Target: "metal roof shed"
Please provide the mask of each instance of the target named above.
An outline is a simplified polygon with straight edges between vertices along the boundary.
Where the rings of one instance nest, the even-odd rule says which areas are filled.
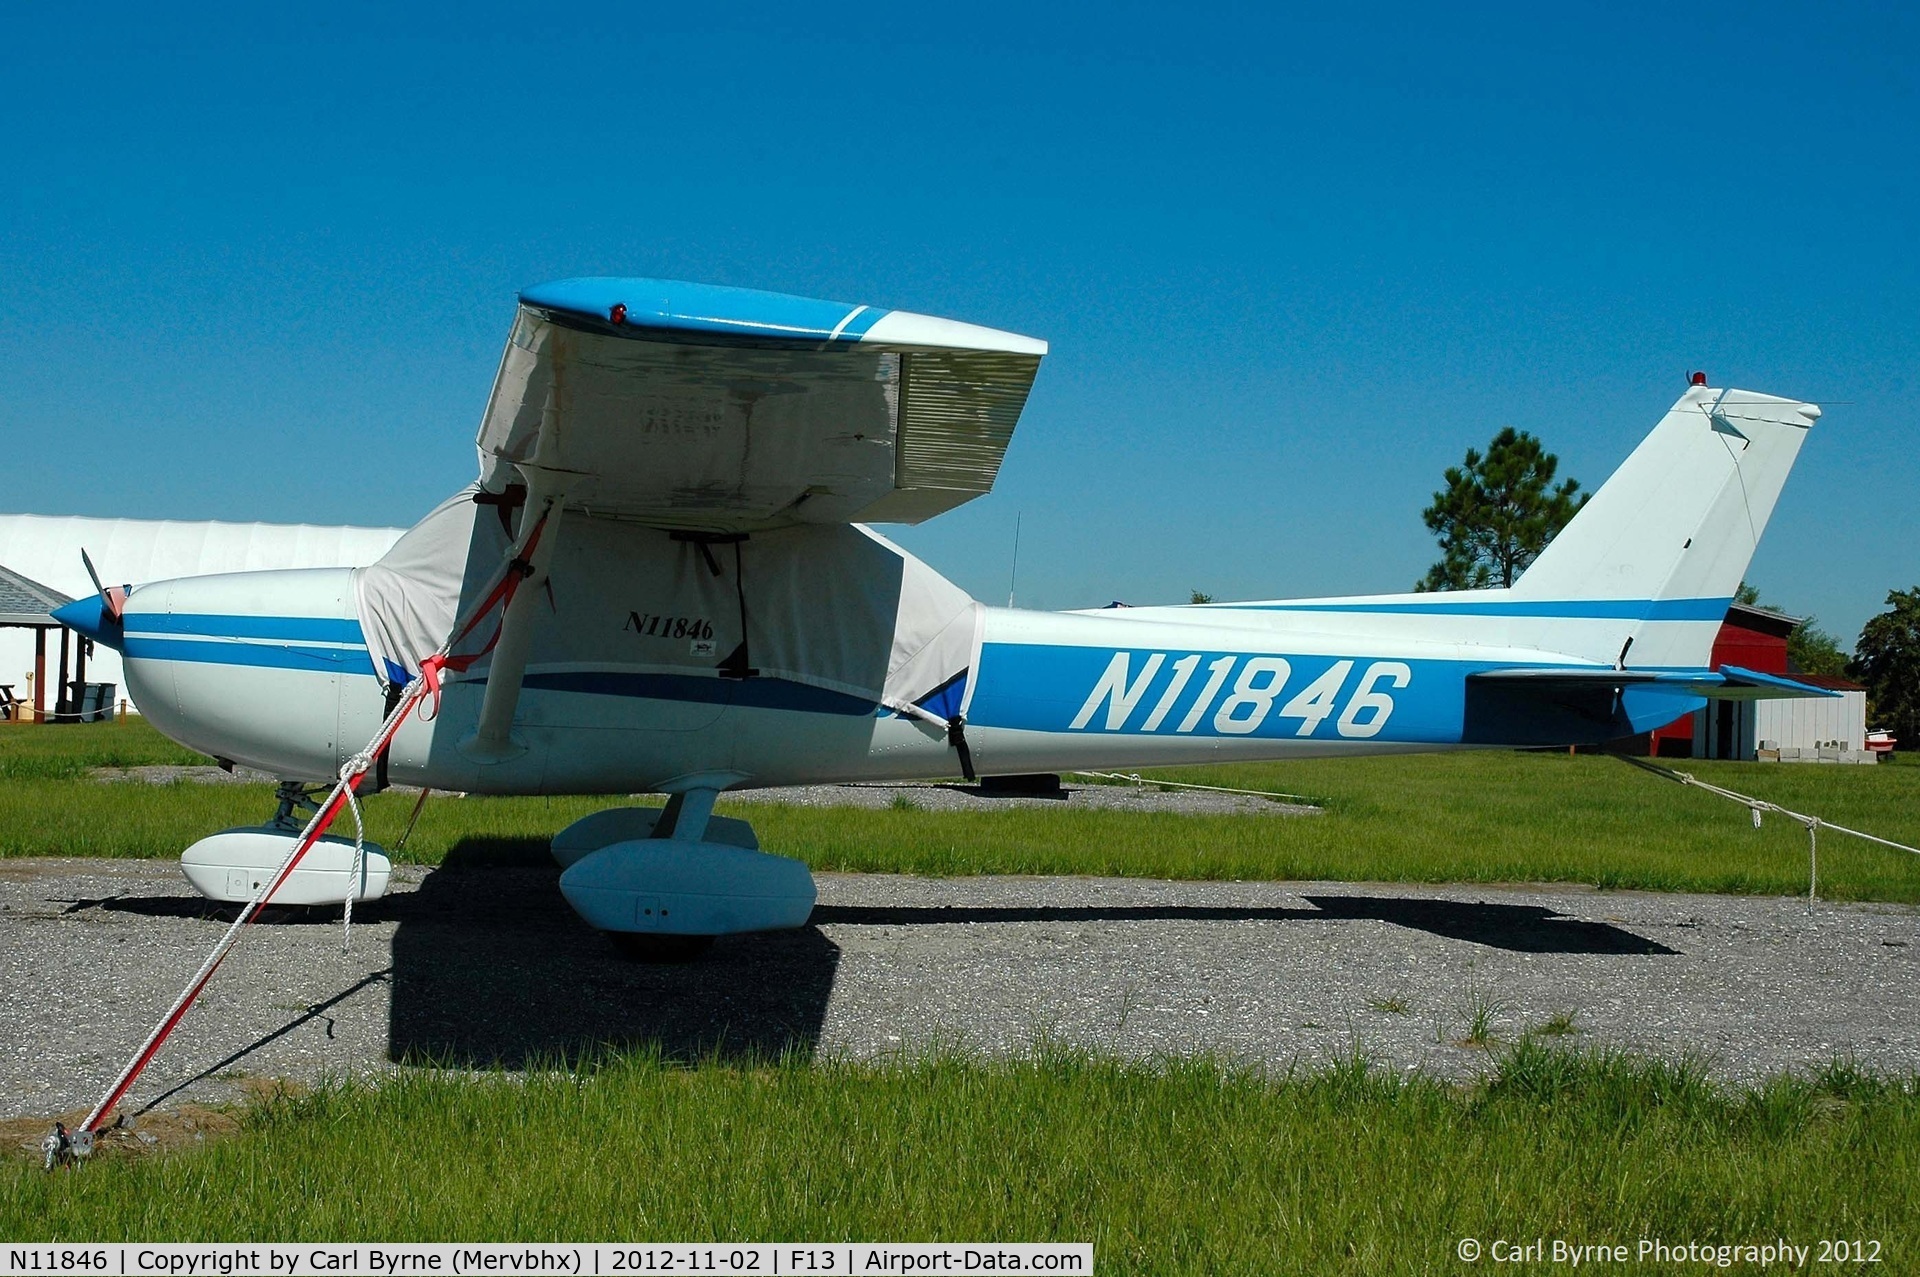
[[[0,628],[27,628],[35,631],[35,661],[32,702],[35,722],[49,722],[45,704],[46,676],[46,638],[48,630],[59,629],[61,634],[60,665],[60,693],[56,698],[56,715],[62,711],[67,679],[70,632],[52,619],[50,612],[72,601],[71,597],[0,565]],[[15,696],[12,684],[0,683],[0,714],[9,719],[16,718],[21,702]],[[83,682],[86,654],[90,642],[82,638],[80,669]]]

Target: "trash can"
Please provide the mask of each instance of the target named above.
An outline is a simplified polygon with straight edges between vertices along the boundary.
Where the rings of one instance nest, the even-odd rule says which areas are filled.
[[[89,682],[83,685],[78,708],[78,722],[110,722],[114,719],[117,684]]]

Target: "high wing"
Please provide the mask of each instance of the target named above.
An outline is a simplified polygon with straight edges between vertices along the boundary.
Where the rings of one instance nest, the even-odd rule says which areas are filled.
[[[1047,345],[1036,339],[927,316],[731,287],[635,278],[580,278],[524,290],[477,440],[483,487],[499,494],[534,469],[554,477],[569,509],[672,529],[728,534],[806,523],[919,522],[989,492]]]

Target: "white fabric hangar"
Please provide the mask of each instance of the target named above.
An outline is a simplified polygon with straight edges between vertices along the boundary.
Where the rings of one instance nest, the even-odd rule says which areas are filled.
[[[374,562],[392,546],[404,530],[396,528],[296,524],[171,521],[13,514],[0,516],[0,564],[75,598],[95,592],[80,556],[84,548],[108,585],[133,584],[206,574],[283,568],[356,567]],[[24,630],[0,630],[0,682],[13,683],[21,694],[34,661],[32,633]],[[100,645],[89,659],[87,680],[124,686],[119,653]]]

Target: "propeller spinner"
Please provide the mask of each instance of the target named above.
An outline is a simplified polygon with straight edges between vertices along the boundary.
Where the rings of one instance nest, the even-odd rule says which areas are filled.
[[[71,602],[52,612],[52,619],[64,626],[116,650],[121,648],[123,637],[122,618],[130,588],[125,586],[105,587],[89,555],[82,548],[81,555],[84,565],[97,591],[95,596]]]

